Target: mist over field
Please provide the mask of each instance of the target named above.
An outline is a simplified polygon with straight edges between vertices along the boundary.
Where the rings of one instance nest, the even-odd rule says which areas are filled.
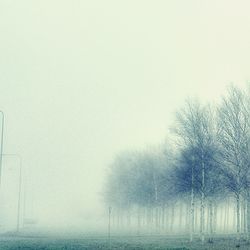
[[[202,183],[201,174],[197,169],[198,182],[190,187],[190,168],[182,176],[188,184],[177,191],[177,173],[171,170],[171,181],[175,180],[171,187],[162,191],[170,182],[160,169],[178,169],[185,165],[191,167],[191,163],[175,163],[187,154],[198,167],[204,164],[194,151],[194,146],[183,141],[179,144],[184,137],[172,131],[179,128],[178,112],[185,118],[193,110],[205,114],[207,124],[222,128],[223,116],[209,116],[205,107],[209,102],[215,115],[219,109],[223,114],[223,100],[229,100],[236,93],[243,101],[238,103],[243,116],[248,113],[250,40],[250,28],[249,1],[199,1],[129,0],[125,1],[109,0],[105,1],[55,0],[32,1],[0,0],[0,108],[1,112],[0,129],[3,133],[1,152],[0,219],[0,233],[20,232],[25,233],[44,232],[107,234],[111,226],[111,235],[119,232],[133,235],[178,233],[190,235],[190,205],[194,224],[193,233],[199,238],[199,221],[204,221],[204,231],[208,232],[211,215],[208,204],[209,193],[206,188],[214,183],[214,173]],[[233,175],[237,172],[232,166],[231,179],[238,179],[234,184],[227,184],[217,189],[224,190],[225,200],[216,190],[218,233],[246,233],[248,217],[248,179],[240,181],[241,175]],[[248,151],[243,155],[238,155],[241,162],[236,166],[244,166],[244,173],[248,177]],[[128,168],[137,169],[126,181],[118,168],[126,172]],[[222,133],[218,140],[219,148],[226,146]],[[156,188],[155,172],[164,184]],[[229,162],[220,159],[220,166],[231,166]],[[166,204],[174,197],[175,202],[165,208]],[[195,205],[189,200],[193,191]],[[226,176],[224,169],[216,176]],[[167,216],[174,218],[171,223],[166,221]],[[191,100],[188,112],[186,99]],[[151,187],[148,175],[154,178]],[[215,136],[212,128],[207,134]],[[239,198],[237,211],[235,195]],[[248,131],[241,138],[248,138]],[[209,160],[214,167],[215,160]],[[196,132],[190,138],[195,138]],[[130,184],[131,190],[126,189]]]

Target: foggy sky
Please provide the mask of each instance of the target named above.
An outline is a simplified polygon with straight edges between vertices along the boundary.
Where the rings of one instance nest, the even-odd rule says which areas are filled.
[[[162,143],[168,132],[168,127],[172,124],[175,110],[179,108],[187,96],[197,96],[201,99],[215,101],[222,93],[230,82],[243,86],[250,80],[250,28],[249,1],[210,1],[177,1],[147,1],[143,0],[111,1],[58,0],[28,1],[0,0],[0,109],[4,111],[6,118],[4,142],[4,153],[21,153],[26,172],[30,196],[34,199],[37,215],[41,220],[48,221],[52,218],[62,218],[88,215],[93,207],[101,207],[100,194],[107,168],[116,153],[122,150],[142,148],[147,145]]]

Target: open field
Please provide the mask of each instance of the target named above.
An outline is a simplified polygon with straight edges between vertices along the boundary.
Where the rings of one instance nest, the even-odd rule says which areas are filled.
[[[236,247],[237,243],[234,237],[216,237],[213,244],[207,242],[202,246],[200,241],[196,240],[191,244],[186,237],[168,236],[115,236],[111,238],[110,243],[107,237],[101,236],[97,237],[91,236],[77,235],[76,237],[58,236],[32,236],[1,236],[0,241],[0,250],[12,250],[16,249],[23,250],[30,250],[34,249],[41,250],[74,250],[87,249],[91,250],[100,249],[115,249],[142,250],[144,249],[149,250],[153,249],[162,250],[172,249],[179,250],[186,250],[191,249],[195,250],[204,249],[228,250],[233,249],[243,249],[245,250],[250,249],[250,244],[246,241],[241,241],[240,246]]]

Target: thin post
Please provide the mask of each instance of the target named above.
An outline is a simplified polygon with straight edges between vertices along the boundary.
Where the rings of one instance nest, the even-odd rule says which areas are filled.
[[[22,189],[21,191],[22,183],[22,157],[18,154],[3,154],[3,156],[10,157],[17,157],[19,160],[19,175],[18,192],[18,196],[17,213],[17,218],[16,231],[19,232],[20,226],[20,216],[21,212],[20,214],[21,206],[21,193]]]
[[[21,168],[22,162],[20,157],[19,159],[20,163],[19,174],[19,186],[18,199],[18,203],[17,218],[17,232],[19,232],[20,226],[20,218],[21,202],[21,192],[22,176],[22,166]]]
[[[1,136],[1,143],[0,158],[0,184],[1,186],[2,169],[2,165],[3,149],[3,142],[4,138],[3,140],[4,130],[4,115],[3,111],[0,110],[0,112],[2,116],[2,121]]]

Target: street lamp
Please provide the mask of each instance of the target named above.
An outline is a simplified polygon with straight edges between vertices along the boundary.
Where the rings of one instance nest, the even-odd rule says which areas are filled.
[[[4,115],[3,111],[0,110],[0,112],[2,116],[2,120],[1,133],[1,143],[0,158],[0,186],[1,184],[2,168],[2,164],[3,150],[3,143],[4,127]]]
[[[18,195],[18,199],[17,216],[17,220],[16,231],[19,232],[20,226],[20,218],[21,202],[21,194],[22,178],[22,157],[18,154],[1,154],[1,156],[10,157],[17,157],[19,160],[19,180]]]

